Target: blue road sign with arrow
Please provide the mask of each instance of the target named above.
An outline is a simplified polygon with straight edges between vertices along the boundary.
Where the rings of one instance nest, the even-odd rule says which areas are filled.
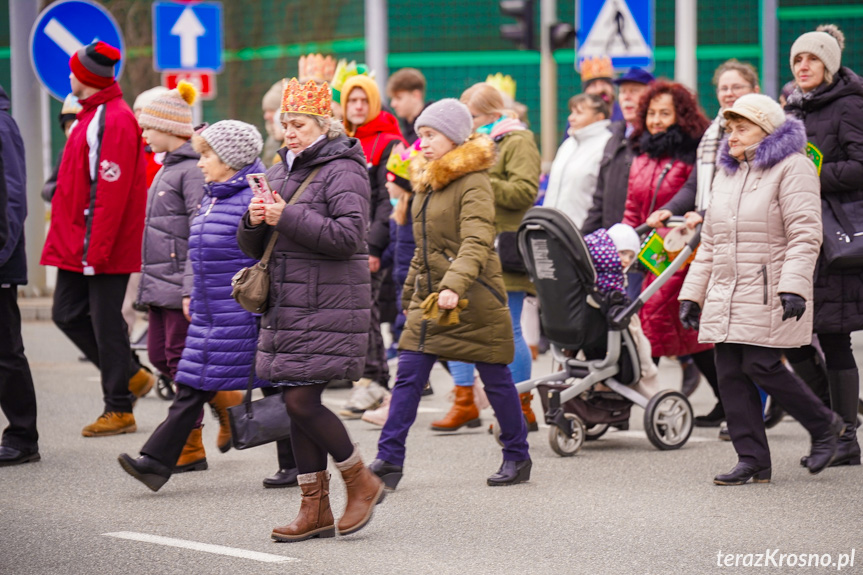
[[[222,4],[218,2],[187,3],[171,2],[154,2],[153,7],[153,24],[154,68],[158,71],[203,71],[220,72],[223,68],[222,50],[223,42]]]
[[[95,40],[101,40],[119,49],[123,58],[116,66],[116,77],[120,78],[125,56],[125,48],[120,28],[109,12],[99,4],[85,0],[67,0],[53,3],[39,15],[31,31],[30,40],[30,52],[32,66],[41,83],[51,95],[62,102],[71,91],[69,79],[70,72],[69,61],[72,55],[79,49]]]
[[[635,66],[649,70],[653,70],[655,41],[654,35],[655,23],[654,0],[580,0],[577,18],[577,30],[579,30],[579,45],[577,55],[579,66],[581,61],[588,57],[609,56],[612,60],[614,68],[620,70]]]

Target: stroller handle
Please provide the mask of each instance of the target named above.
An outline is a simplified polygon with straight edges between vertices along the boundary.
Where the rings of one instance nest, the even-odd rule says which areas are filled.
[[[677,227],[685,224],[685,216],[671,216],[661,222],[664,227]],[[636,232],[640,236],[644,236],[654,229],[646,223],[644,223],[634,228]]]

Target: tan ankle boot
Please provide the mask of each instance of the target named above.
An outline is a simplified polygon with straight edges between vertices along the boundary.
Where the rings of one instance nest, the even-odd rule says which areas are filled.
[[[323,538],[335,537],[334,520],[329,501],[329,473],[325,470],[320,472],[299,475],[297,479],[302,492],[302,498],[299,513],[292,523],[286,526],[275,528],[272,532],[271,536],[275,541],[296,542],[316,537]]]
[[[532,398],[532,392],[527,392],[519,395],[521,402],[522,411],[527,425],[528,431],[538,431],[538,425],[536,416],[531,406]]]
[[[129,380],[129,390],[136,398],[140,398],[147,394],[154,386],[157,380],[156,375],[144,368],[140,368]]]
[[[240,404],[243,400],[243,392],[239,391],[218,391],[209,403],[213,410],[214,414],[219,421],[219,430],[217,438],[217,447],[223,454],[232,448],[232,437],[229,418],[227,409]]]
[[[96,421],[86,426],[82,430],[82,436],[87,437],[93,437],[110,436],[128,433],[134,433],[137,429],[134,414],[125,412],[105,412]]]
[[[432,422],[431,429],[435,431],[455,431],[466,425],[469,427],[478,427],[482,424],[479,415],[479,411],[474,401],[473,388],[468,386],[457,386],[454,388],[455,400],[453,406],[447,414],[440,420]]]
[[[173,470],[174,473],[190,471],[199,471],[208,469],[208,464],[206,460],[206,455],[202,440],[202,428],[196,428],[189,434],[182,452]]]
[[[354,533],[363,528],[370,520],[376,504],[383,499],[385,486],[381,479],[367,468],[362,462],[359,452],[355,447],[354,453],[346,460],[342,462],[336,462],[336,466],[341,473],[347,490],[347,503],[343,514],[338,523],[338,530],[340,535],[346,535]]]

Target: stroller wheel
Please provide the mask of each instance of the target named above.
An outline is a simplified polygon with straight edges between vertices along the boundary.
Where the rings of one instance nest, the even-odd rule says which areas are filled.
[[[173,382],[167,375],[160,374],[157,381],[156,387],[158,396],[164,400],[170,401],[174,399],[175,393]]]
[[[687,442],[693,428],[694,419],[690,403],[682,393],[672,390],[663,390],[651,398],[645,410],[644,417],[644,427],[649,440],[659,450],[671,450],[680,448]]]
[[[552,450],[559,455],[563,457],[574,456],[583,445],[585,438],[585,431],[584,424],[579,416],[572,413],[565,413],[564,418],[572,421],[573,427],[573,435],[570,437],[556,425],[550,425],[549,430],[549,443]]]
[[[593,441],[598,439],[601,437],[609,430],[610,426],[609,424],[596,424],[586,428],[585,433],[585,441]]]

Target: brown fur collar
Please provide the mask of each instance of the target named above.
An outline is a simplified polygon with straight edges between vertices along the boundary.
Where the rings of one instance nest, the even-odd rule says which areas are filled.
[[[485,135],[474,134],[464,143],[446,154],[438,160],[428,161],[421,156],[416,157],[411,163],[410,168],[412,185],[416,191],[424,191],[430,188],[435,191],[439,191],[457,179],[470,173],[489,169],[494,166],[497,160],[497,152],[496,147],[492,139]]]

